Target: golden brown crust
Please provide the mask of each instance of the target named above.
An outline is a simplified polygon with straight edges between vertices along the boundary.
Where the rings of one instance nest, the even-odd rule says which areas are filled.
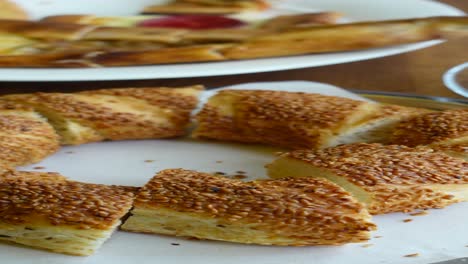
[[[82,59],[82,52],[60,52],[56,53],[32,54],[16,55],[0,56],[0,67],[28,68],[42,68],[46,67],[51,68],[75,68],[90,67],[94,67],[97,65],[92,65],[89,61]]]
[[[299,160],[317,169],[326,171],[344,178],[350,183],[363,189],[372,196],[372,201],[368,206],[369,211],[374,214],[403,211],[409,211],[414,209],[439,208],[458,201],[454,196],[442,191],[438,192],[435,186],[452,185],[459,184],[468,187],[468,163],[460,159],[453,158],[443,153],[436,152],[428,148],[411,148],[407,146],[371,144],[360,143],[356,144],[344,145],[317,151],[299,150],[285,154],[281,157]]]
[[[7,0],[0,0],[0,19],[11,19],[26,20],[28,19],[28,15],[25,10],[24,10],[18,5],[11,1]]]
[[[263,35],[249,40],[242,44],[234,46],[223,53],[226,57],[232,59],[242,59],[283,56],[338,51],[345,51],[378,47],[435,39],[439,38],[443,31],[451,27],[444,24],[446,23],[452,25],[464,25],[468,24],[468,19],[463,17],[458,19],[441,17],[442,18],[430,18],[369,22],[364,22],[322,26],[314,26],[267,35]]]
[[[259,28],[276,32],[278,31],[290,29],[296,27],[303,27],[313,25],[318,25],[337,24],[339,19],[343,16],[339,13],[333,12],[321,12],[317,13],[306,13],[290,15],[284,15],[275,17],[264,21],[259,27]]]
[[[27,37],[31,38],[42,39],[50,39],[73,40],[79,39],[85,34],[95,28],[94,26],[77,24],[65,23],[55,23],[31,21],[5,20],[0,20],[0,32],[5,33],[9,33],[16,34]]]
[[[9,166],[13,167],[37,162],[58,150],[59,146],[59,139],[53,128],[40,116],[28,107],[3,100],[0,100],[0,163]]]
[[[99,53],[88,59],[97,65],[108,66],[148,65],[155,64],[181,63],[211,61],[220,61],[226,59],[219,53],[219,49],[227,47],[223,45],[202,45],[198,46],[181,47],[171,48],[166,48],[154,50],[140,51],[128,51]]]
[[[196,117],[199,125],[193,135],[198,138],[225,140],[254,143],[262,143],[291,148],[318,148],[335,134],[355,121],[365,116],[366,108],[371,108],[375,106],[369,103],[345,98],[306,93],[275,91],[247,90],[223,90],[211,98]]]
[[[62,137],[62,144],[79,144],[107,139],[112,140],[158,138],[174,137],[183,135],[190,121],[190,112],[196,107],[198,100],[197,95],[202,90],[201,85],[182,88],[131,88],[100,90],[75,93],[43,93],[10,95],[3,97],[9,100],[16,101],[32,106],[38,111],[47,116]],[[77,124],[82,128],[77,130]],[[70,122],[76,124],[71,127]]]
[[[108,229],[113,227],[127,212],[131,207],[133,194],[120,187],[67,181],[62,177],[57,178],[52,174],[37,172],[14,172],[13,174],[0,178],[0,221],[9,224],[40,224],[52,226],[65,226],[80,229]]]
[[[82,22],[94,17],[96,16],[92,15],[52,15],[54,16],[49,16],[45,17],[40,20],[41,22],[56,23],[68,23],[79,24],[83,24]]]
[[[259,180],[251,182],[245,182],[193,171],[178,169],[163,170],[147,183],[136,197],[134,205],[136,209],[167,210],[194,215],[200,219],[215,219],[224,225],[239,224],[252,227],[256,230],[270,231],[272,237],[280,236],[289,237],[298,239],[291,245],[338,244],[361,241],[366,239],[363,233],[374,229],[375,225],[367,221],[365,211],[362,205],[358,203],[346,192],[339,187],[325,180],[307,178],[299,179]],[[245,243],[252,243],[247,236]]]
[[[127,40],[146,41],[150,41],[166,43],[175,43],[179,41],[182,34],[186,32],[186,30],[176,29],[155,28],[141,27],[133,27],[129,28],[123,27],[98,27],[83,35],[82,39],[85,40]]]
[[[419,115],[409,119],[399,124],[393,133],[391,142],[394,144],[398,144],[410,146],[437,144],[468,137],[468,109],[460,109],[458,110],[449,110],[440,112],[436,112]]]

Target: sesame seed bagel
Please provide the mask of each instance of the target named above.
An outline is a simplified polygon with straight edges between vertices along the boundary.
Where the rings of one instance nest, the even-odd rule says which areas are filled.
[[[357,142],[376,142],[386,141],[392,126],[402,118],[425,110],[395,106],[388,106],[345,98],[308,93],[277,91],[253,90],[224,90],[211,97],[197,116],[198,126],[193,135],[196,138],[211,139],[252,143],[261,143],[293,149],[308,148],[321,148],[341,144]]]
[[[203,89],[200,85],[182,88],[133,88],[109,89],[71,93],[41,93],[8,95],[3,98],[30,106],[48,118],[48,120],[54,127],[61,138],[61,144],[72,145],[105,140],[115,140],[161,138],[175,137],[184,135],[190,122],[190,113],[196,106],[198,102],[198,93]]]
[[[68,180],[64,177],[55,173],[23,172],[11,172],[0,176],[0,240],[7,241],[56,252],[74,255],[90,255],[100,247],[110,236],[120,223],[120,219],[129,211],[132,205],[133,195],[129,188],[83,183]]]
[[[369,239],[369,231],[374,230],[375,226],[370,220],[370,216],[361,204],[340,187],[326,180],[309,178],[297,179],[263,180],[248,182],[182,169],[171,169],[162,171],[150,180],[137,195],[131,215],[122,227],[123,230],[138,232],[162,234],[252,244],[292,246],[321,245],[337,245],[352,242],[360,242]]]
[[[0,164],[13,167],[23,165],[34,163],[39,161],[58,150],[59,146],[59,138],[52,126],[42,117],[31,108],[26,106],[0,99]]]
[[[416,209],[441,208],[460,201],[468,201],[468,162],[461,159],[451,157],[441,152],[436,152],[428,148],[412,148],[404,146],[360,143],[356,144],[344,145],[317,151],[305,150],[298,150],[281,155],[277,160],[267,166],[269,176],[273,178],[288,177],[305,177],[324,178],[332,181],[351,193],[360,201],[364,203],[371,214],[380,214],[394,212],[406,212]]]
[[[395,129],[391,137],[391,143],[409,146],[427,145],[436,150],[443,151],[450,155],[457,157],[461,157],[468,160],[468,109],[459,109],[455,110],[450,110],[439,112],[433,112],[415,116],[400,123]]]

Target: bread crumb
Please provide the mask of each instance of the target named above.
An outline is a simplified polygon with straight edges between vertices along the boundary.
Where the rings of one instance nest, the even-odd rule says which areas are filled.
[[[240,171],[236,171],[237,174],[246,174],[246,172],[244,171],[238,170]]]
[[[248,177],[245,175],[241,175],[237,174],[239,175],[234,175],[230,178],[237,179],[244,179]]]
[[[154,162],[154,160],[146,160],[143,162],[148,163]]]
[[[419,216],[426,215],[429,213],[426,211],[421,211],[417,212],[411,213],[408,215],[415,216]]]
[[[213,175],[226,175],[226,173],[218,171],[213,173],[215,174]]]
[[[36,170],[45,169],[45,167],[41,166],[35,166],[37,167],[33,167],[33,169],[38,169]]]
[[[365,244],[360,247],[367,248],[373,246],[373,244]]]
[[[403,256],[405,257],[415,257],[419,256],[419,253],[412,253],[414,254],[409,254]]]
[[[376,235],[378,236],[374,236],[374,238],[382,238],[384,236]]]
[[[222,163],[224,162],[219,160],[217,161],[215,162],[217,163]]]
[[[403,222],[406,222],[404,223],[409,222],[413,221],[413,219],[404,219]]]
[[[177,246],[181,245],[178,243],[171,243],[171,245]]]

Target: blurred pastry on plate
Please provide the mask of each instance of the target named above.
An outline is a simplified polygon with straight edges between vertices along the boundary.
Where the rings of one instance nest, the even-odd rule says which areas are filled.
[[[339,97],[308,93],[280,91],[252,90],[223,90],[212,96],[196,117],[198,125],[192,136],[197,138],[254,143],[259,143],[294,149],[305,148],[320,148],[355,142],[385,142],[392,128],[400,119],[429,110],[398,106],[385,105]]]
[[[26,11],[13,1],[9,0],[0,0],[0,19],[9,19],[22,20],[26,20],[28,19],[28,15]]]
[[[292,177],[302,177],[325,178],[339,185],[349,192],[361,202],[365,204],[371,214],[381,214],[395,212],[409,212],[416,209],[441,208],[454,203],[468,200],[468,162],[425,147],[414,148],[403,146],[359,143],[339,146],[316,151],[308,150],[298,150],[283,154],[277,159],[267,166],[269,176],[273,178]]]
[[[361,204],[340,187],[324,179],[304,178],[298,179],[260,180],[246,182],[189,170],[177,169],[169,169],[160,172],[143,187],[136,197],[131,215],[121,228],[126,231],[161,234],[251,244],[293,246],[322,245],[336,245],[369,240],[369,232],[377,228],[370,220],[370,216]]]
[[[28,172],[18,171],[0,175],[0,240],[16,243],[36,248],[43,249],[59,253],[84,256],[93,254],[110,236],[120,223],[120,219],[125,216],[132,206],[133,194],[125,188],[71,181],[56,173]]]
[[[56,152],[59,148],[59,138],[54,129],[47,121],[47,120],[34,111],[32,107],[5,100],[0,100],[0,163],[3,165],[14,167],[38,162],[48,156]]]
[[[60,136],[62,145],[74,145],[105,140],[151,139],[158,138],[171,138],[185,135],[190,122],[191,111],[197,106],[199,93],[203,90],[202,86],[195,86],[176,88],[159,87],[149,88],[125,88],[96,90],[73,93],[49,93],[15,94],[3,96],[4,99],[30,106],[36,111],[47,118]]]
[[[143,13],[160,14],[233,14],[252,11],[262,11],[269,8],[269,4],[264,0],[174,0],[164,5],[154,5],[146,7],[143,11]]]

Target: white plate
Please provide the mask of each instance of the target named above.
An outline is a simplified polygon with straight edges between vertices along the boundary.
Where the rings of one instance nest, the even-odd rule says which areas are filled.
[[[468,217],[468,203],[462,203],[440,210],[431,210],[428,216],[411,217],[403,214],[390,214],[374,217],[379,229],[372,236],[383,236],[369,241],[373,246],[364,249],[360,243],[341,246],[297,247],[271,247],[207,241],[193,241],[175,237],[130,233],[118,231],[102,247],[95,255],[88,257],[74,257],[0,243],[1,263],[15,264],[24,263],[65,264],[105,264],[184,263],[203,264],[211,263],[224,264],[236,263],[253,264],[292,264],[313,263],[330,264],[355,263],[364,264],[387,263],[426,263],[466,256],[468,231],[465,224]],[[239,170],[246,171],[250,179],[266,177],[263,165],[275,159],[272,153],[280,149],[266,147],[196,141],[188,139],[160,140],[105,142],[64,148],[39,164],[22,168],[32,170],[36,166],[43,166],[45,171],[57,171],[75,180],[97,183],[142,186],[159,170],[169,168],[183,168],[209,172],[221,171],[232,175]],[[318,92],[355,98],[360,98],[345,91],[329,85],[307,82],[284,82],[246,84],[234,88],[268,88],[288,90]],[[420,257],[408,259],[402,255],[420,253]],[[407,218],[413,218],[413,222],[405,223],[401,221]],[[154,159],[153,163],[143,162]],[[181,244],[176,247],[170,243]]]
[[[220,62],[195,63],[149,66],[121,67],[81,69],[0,69],[0,80],[5,81],[66,81],[109,80],[152,79],[210,76],[262,72],[292,69],[327,65],[369,59],[401,53],[423,48],[439,43],[441,41],[430,41],[407,45],[401,45],[392,47],[351,52],[332,53],[278,58]],[[421,0],[284,0],[273,0],[277,8],[272,13],[284,12],[288,13],[327,10],[339,11],[346,14],[348,20],[377,20],[432,16],[454,16],[465,15],[461,10],[433,1]],[[145,6],[157,2],[157,0],[82,0],[78,1],[66,0],[14,0],[25,8],[35,19],[48,15],[74,13],[94,13],[100,15],[127,15],[136,14]]]

